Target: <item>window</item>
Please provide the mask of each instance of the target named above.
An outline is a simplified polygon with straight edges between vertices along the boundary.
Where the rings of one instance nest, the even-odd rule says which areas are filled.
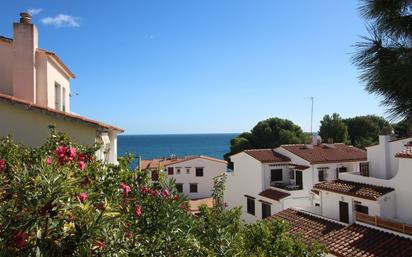
[[[158,181],[159,177],[158,171],[154,170],[152,172],[151,170],[151,175],[152,181]]]
[[[318,172],[318,180],[321,181],[325,181],[327,176],[327,170],[323,169],[319,169]]]
[[[271,182],[276,181],[282,181],[283,179],[282,169],[272,169],[271,172]]]
[[[57,110],[61,110],[61,88],[60,84],[56,83],[55,84],[55,109]]]
[[[295,174],[294,170],[290,170],[289,173],[289,178],[291,179],[295,179]]]
[[[360,173],[362,176],[366,176],[369,177],[369,166],[368,162],[362,162],[364,163],[359,163]]]
[[[176,169],[176,173],[179,174],[181,174],[181,168],[177,167]]]
[[[193,184],[195,183],[192,184],[191,182],[190,187],[190,193],[197,193],[198,191],[198,184]]]
[[[262,201],[262,219],[264,219],[271,216],[271,208],[270,204],[266,203],[263,203]]]
[[[318,207],[321,205],[319,203],[315,203],[315,206]]]
[[[169,167],[167,168],[168,172],[168,175],[174,175],[174,168],[173,167]]]
[[[251,198],[247,197],[247,213],[252,214],[250,215],[255,215],[255,200]]]
[[[190,167],[186,167],[186,174],[190,174]]]
[[[62,88],[62,111],[66,111],[66,89],[64,88]]]
[[[183,184],[181,183],[176,183],[176,190],[181,193],[183,192]]]
[[[196,169],[196,177],[203,177],[203,167],[199,167],[197,168]]]
[[[358,212],[366,214],[368,214],[368,207],[363,205],[359,202],[355,201],[354,204],[355,202],[355,211]]]
[[[340,173],[345,172],[347,172],[347,167],[341,167],[339,168],[338,169],[339,174]]]

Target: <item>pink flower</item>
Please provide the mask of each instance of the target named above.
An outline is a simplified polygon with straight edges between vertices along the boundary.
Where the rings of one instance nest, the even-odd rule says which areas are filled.
[[[27,233],[23,231],[19,231],[14,237],[14,241],[15,243],[18,248],[22,248],[26,246],[27,244],[28,235]]]
[[[53,163],[53,159],[50,157],[48,157],[47,160],[47,164],[50,165]]]
[[[129,187],[127,184],[126,184],[122,182],[121,184],[120,182],[120,187],[123,191],[124,196],[127,197],[129,192],[131,191],[130,185]]]
[[[100,249],[101,250],[105,248],[105,241],[103,240],[101,240],[95,243],[95,247],[96,249]]]
[[[127,237],[130,241],[133,237],[133,233],[132,232],[129,232],[127,233]]]
[[[62,146],[58,146],[56,149],[55,153],[57,157],[62,158],[65,156],[67,148],[66,150],[66,147]]]
[[[170,193],[168,189],[164,189],[163,191],[163,195],[168,198],[170,195]]]
[[[84,162],[85,161],[79,161],[78,164],[81,171],[83,171],[85,169],[86,165]]]
[[[86,201],[88,197],[86,193],[84,192],[83,192],[79,194],[79,200],[82,202]]]
[[[74,158],[76,155],[76,149],[72,147],[70,147],[69,150],[69,157],[70,157]]]
[[[80,161],[85,161],[85,157],[84,153],[80,153],[76,156],[78,156],[77,160]]]
[[[134,213],[136,217],[140,217],[142,213],[142,209],[141,211],[142,207],[140,205],[136,205],[134,211]]]
[[[0,171],[3,171],[5,168],[5,160],[1,159],[0,160]]]

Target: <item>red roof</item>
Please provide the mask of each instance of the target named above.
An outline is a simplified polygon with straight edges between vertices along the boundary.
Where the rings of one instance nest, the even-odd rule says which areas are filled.
[[[339,180],[334,180],[336,181],[322,182],[314,185],[315,189],[323,190],[351,196],[372,200],[376,200],[380,197],[395,190],[392,188],[367,184],[349,181]]]
[[[363,161],[367,160],[366,151],[352,146],[345,145],[345,144],[338,143],[331,146],[324,144],[319,145],[315,145],[308,147],[302,144],[286,145],[282,145],[281,147],[290,152],[313,164],[324,163],[344,162],[359,161]]]
[[[102,128],[108,129],[112,129],[117,131],[124,132],[124,130],[120,128],[116,127],[97,121],[93,120],[77,115],[66,112],[60,111],[47,107],[24,100],[11,96],[3,94],[0,94],[0,101],[5,102],[11,104],[17,104],[23,106],[29,110],[35,110],[42,111],[49,115],[53,115],[63,119],[67,119],[80,122],[80,123],[84,123],[88,124]]]
[[[250,149],[248,150],[244,150],[245,153],[251,156],[259,161],[263,163],[283,162],[287,162],[291,159],[287,157],[279,153],[278,153],[272,149]]]
[[[412,158],[412,150],[409,146],[408,148],[396,154],[395,157],[402,158]]]
[[[141,160],[140,167],[142,169],[159,169],[159,167],[163,167],[163,168],[170,165],[188,161],[191,160],[197,159],[199,158],[211,161],[219,162],[223,164],[227,164],[227,162],[223,160],[206,156],[199,155],[201,156],[190,156],[182,158],[159,158],[148,160]]]
[[[265,197],[270,198],[270,199],[278,201],[289,196],[290,196],[290,194],[285,192],[280,191],[272,189],[268,189],[263,191],[258,195]]]
[[[412,249],[412,240],[410,239],[376,229],[356,224],[345,226],[338,223],[327,220],[320,217],[291,209],[287,209],[272,216],[272,218],[279,220],[284,220],[289,223],[289,231],[294,234],[301,234],[304,242],[307,243],[315,240],[325,245],[329,253],[338,256],[371,256],[393,257],[410,256]]]

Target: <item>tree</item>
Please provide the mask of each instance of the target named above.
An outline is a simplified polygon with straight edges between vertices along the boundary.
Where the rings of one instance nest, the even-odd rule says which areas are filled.
[[[411,137],[412,135],[412,122],[408,120],[404,120],[392,125],[394,130],[394,134],[399,138]]]
[[[384,134],[391,134],[392,128],[388,121],[381,117],[374,115],[368,115],[364,116],[359,116],[351,118],[345,119],[344,122],[348,129],[350,143],[355,146],[360,148],[364,148],[371,145],[378,143],[378,139],[379,135]]]
[[[412,1],[408,0],[385,1],[381,0],[363,0],[360,9],[362,15],[371,22],[370,29],[370,38],[363,37],[365,41],[357,44],[357,52],[354,56],[353,61],[361,71],[360,79],[366,84],[366,89],[369,93],[373,93],[383,98],[381,103],[388,108],[389,117],[393,119],[398,118],[412,118],[412,5]]]
[[[348,139],[348,129],[339,114],[333,112],[332,116],[328,115],[326,115],[323,117],[319,131],[319,135],[320,135],[323,141],[326,141],[332,138],[333,142],[346,143]]]
[[[291,121],[286,119],[282,119],[274,117],[261,121],[249,132],[245,132],[239,135],[231,140],[230,152],[225,154],[225,159],[228,160],[231,155],[238,153],[246,149],[254,149],[271,148],[275,148],[283,144],[304,143],[306,140],[305,135],[300,127]]]

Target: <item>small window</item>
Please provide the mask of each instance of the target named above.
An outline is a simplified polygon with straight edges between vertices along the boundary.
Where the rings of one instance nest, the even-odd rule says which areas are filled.
[[[152,181],[158,181],[159,179],[159,174],[157,170],[153,170],[152,172],[151,170],[151,175]]]
[[[291,179],[295,179],[295,171],[294,170],[290,170],[289,173],[289,178]]]
[[[186,174],[190,174],[190,168],[187,167],[186,170]]]
[[[317,207],[320,207],[320,204],[319,203],[315,203],[316,208]]]
[[[283,179],[283,170],[281,169],[272,169],[271,172],[271,182],[276,181],[282,181]]]
[[[177,174],[181,174],[181,168],[176,168],[176,172]]]
[[[368,162],[362,162],[364,163],[359,163],[360,173],[363,176],[369,177],[369,166]]]
[[[368,214],[368,207],[360,204],[355,203],[355,208],[356,212],[365,213],[363,214]]]
[[[177,183],[176,186],[176,190],[181,193],[183,192],[183,184],[181,183]]]
[[[255,215],[255,200],[251,198],[247,198],[247,213],[252,214],[250,215]]]
[[[200,168],[196,168],[196,177],[203,177],[203,167],[198,167]]]
[[[173,167],[169,167],[167,168],[168,172],[168,175],[174,175],[174,168]]]
[[[190,193],[197,193],[198,191],[198,184],[193,184],[195,183],[191,184],[190,185]]]
[[[63,86],[62,91],[62,111],[64,111],[65,113],[66,109],[66,90]]]
[[[326,170],[322,169],[318,170],[318,180],[321,181],[325,181],[326,177]]]
[[[55,83],[55,109],[57,110],[61,110],[61,88],[60,83],[59,85],[56,81]]]
[[[267,218],[271,216],[271,208],[270,204],[264,203],[262,201],[262,219],[263,219]]]

